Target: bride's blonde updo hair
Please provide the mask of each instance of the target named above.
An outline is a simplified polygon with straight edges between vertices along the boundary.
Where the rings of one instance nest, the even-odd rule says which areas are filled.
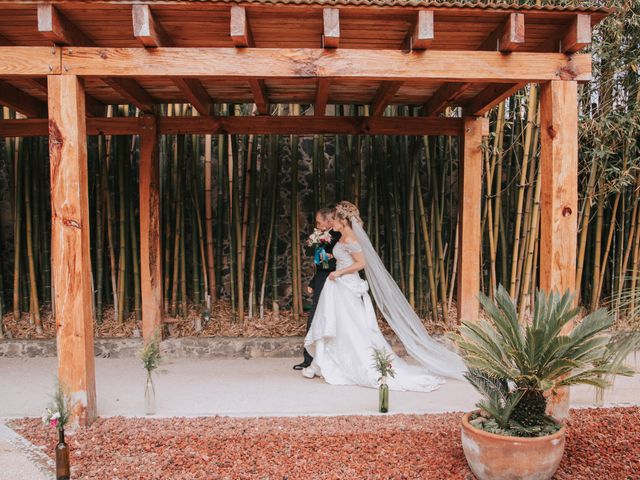
[[[339,219],[344,220],[348,223],[350,227],[353,227],[352,220],[357,221],[361,226],[363,223],[358,208],[350,202],[346,201],[341,201],[334,206],[333,212],[335,217]]]

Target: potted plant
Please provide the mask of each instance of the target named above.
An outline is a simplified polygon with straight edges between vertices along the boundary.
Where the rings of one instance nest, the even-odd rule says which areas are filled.
[[[387,413],[389,408],[389,388],[387,382],[387,377],[395,378],[395,372],[391,364],[392,356],[386,349],[377,347],[372,347],[373,352],[372,355],[374,362],[374,367],[381,377],[378,378],[379,388],[379,413]]]
[[[151,339],[145,342],[144,346],[140,352],[140,357],[143,363],[143,367],[147,373],[144,392],[145,404],[145,415],[152,415],[156,413],[156,407],[155,388],[152,375],[159,365],[161,360],[159,334],[156,332]]]
[[[488,319],[475,322],[464,322],[459,333],[450,335],[459,348],[468,370],[465,376],[483,397],[477,405],[480,410],[463,415],[461,432],[463,449],[472,472],[481,480],[532,479],[540,480],[552,478],[563,456],[566,431],[561,423],[547,415],[547,399],[557,388],[586,383],[603,390],[615,375],[630,375],[634,372],[623,365],[624,360],[633,347],[637,337],[623,337],[607,333],[613,323],[613,319],[604,308],[587,316],[569,330],[579,311],[573,307],[573,296],[568,292],[563,295],[536,293],[533,317],[528,321],[520,322],[515,303],[503,287],[499,287],[494,302],[481,293],[480,300]]]
[[[70,419],[73,405],[70,396],[59,382],[56,382],[56,389],[51,402],[44,412],[42,416],[43,423],[56,429],[58,433],[58,442],[55,449],[56,475],[56,480],[66,480],[70,479],[70,472],[69,449],[65,441],[65,432],[64,428],[68,423]]]

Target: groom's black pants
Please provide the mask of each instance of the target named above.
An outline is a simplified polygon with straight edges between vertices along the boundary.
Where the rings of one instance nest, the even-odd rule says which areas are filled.
[[[306,331],[308,332],[311,326],[317,305],[323,288],[325,283],[326,282],[331,271],[327,270],[321,270],[316,272],[310,285],[313,290],[313,302],[307,320],[307,326]],[[309,364],[314,360],[305,347],[304,352],[304,363]]]

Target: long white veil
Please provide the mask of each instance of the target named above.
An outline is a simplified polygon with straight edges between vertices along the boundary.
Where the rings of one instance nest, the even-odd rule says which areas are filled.
[[[366,262],[365,271],[370,290],[378,307],[393,330],[404,346],[409,355],[434,374],[450,378],[461,379],[466,368],[461,358],[454,352],[432,338],[427,332],[418,316],[408,302],[395,281],[387,270],[370,241],[368,236],[359,221],[353,218],[351,222],[353,230],[360,245]]]

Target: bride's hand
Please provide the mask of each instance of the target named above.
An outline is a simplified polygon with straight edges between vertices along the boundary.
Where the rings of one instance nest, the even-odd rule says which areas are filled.
[[[331,280],[335,280],[341,276],[341,275],[336,271],[330,273],[328,278]]]

